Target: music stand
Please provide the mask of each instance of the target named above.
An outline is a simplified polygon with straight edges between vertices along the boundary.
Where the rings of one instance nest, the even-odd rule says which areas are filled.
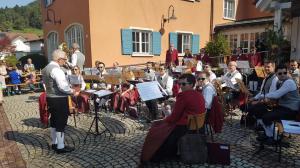
[[[91,129],[94,124],[95,124],[95,133],[92,133],[96,136],[103,134],[104,132],[108,132],[112,138],[113,136],[113,135],[109,129],[106,126],[103,121],[102,122],[98,114],[98,112],[99,108],[97,107],[101,107],[107,100],[105,99],[113,94],[114,93],[107,90],[99,90],[101,91],[92,92],[94,101],[94,109],[95,115],[93,120],[91,124],[84,140],[84,142],[86,142],[87,136],[91,133]],[[105,129],[101,132],[99,132],[99,122],[103,125]],[[97,99],[100,99],[100,101],[98,104]]]

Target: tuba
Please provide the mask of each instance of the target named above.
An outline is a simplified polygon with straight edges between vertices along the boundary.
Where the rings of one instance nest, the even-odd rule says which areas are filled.
[[[68,47],[67,43],[65,42],[63,42],[57,47],[66,53],[68,57],[70,55],[71,53],[71,52],[69,48]]]

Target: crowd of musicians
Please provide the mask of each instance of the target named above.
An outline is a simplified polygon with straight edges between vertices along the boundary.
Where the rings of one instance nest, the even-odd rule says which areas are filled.
[[[98,80],[88,81],[83,80],[89,75],[82,75],[83,68],[85,57],[79,50],[79,46],[75,43],[73,46],[74,50],[71,57],[72,61],[68,62],[68,55],[61,49],[53,51],[52,60],[42,71],[44,84],[46,89],[46,98],[49,112],[51,113],[50,123],[51,131],[51,140],[52,148],[58,153],[70,152],[75,149],[64,145],[64,130],[67,123],[69,110],[68,105],[68,96],[71,95],[75,104],[83,112],[88,111],[87,99],[90,99],[84,92],[89,84],[89,89],[102,89],[111,90],[114,94],[105,105],[112,111],[126,113],[136,118],[139,115],[134,107],[137,103],[141,101],[136,84],[142,82],[157,81],[162,88],[163,98],[149,100],[145,102],[148,111],[147,116],[148,120],[152,122],[152,126],[147,136],[143,149],[141,161],[159,161],[167,157],[173,157],[177,155],[177,144],[180,138],[188,132],[187,120],[189,115],[195,115],[205,113],[206,117],[207,123],[211,124],[215,132],[221,132],[223,123],[224,113],[220,107],[220,98],[222,103],[231,105],[231,107],[239,107],[242,111],[247,112],[247,120],[253,120],[256,127],[261,127],[265,133],[257,137],[258,141],[274,141],[274,122],[284,119],[289,120],[295,119],[299,113],[299,103],[300,99],[298,90],[299,78],[300,73],[297,62],[293,60],[288,65],[277,65],[272,61],[265,60],[263,64],[265,75],[257,93],[251,94],[247,89],[248,82],[244,83],[243,80],[244,75],[239,71],[237,63],[241,55],[233,56],[228,62],[226,71],[220,76],[216,75],[212,70],[211,63],[203,48],[198,56],[192,56],[187,49],[180,67],[180,62],[178,58],[178,53],[172,43],[166,54],[166,60],[164,64],[147,62],[144,67],[138,69],[143,71],[142,75],[137,77],[130,71],[137,71],[138,68],[126,67],[121,67],[116,61],[111,69],[106,69],[105,63],[96,60],[94,69]],[[108,81],[108,76],[117,76],[120,78],[119,83]],[[79,83],[71,84],[69,76],[78,76]],[[67,68],[61,68],[68,64]]]

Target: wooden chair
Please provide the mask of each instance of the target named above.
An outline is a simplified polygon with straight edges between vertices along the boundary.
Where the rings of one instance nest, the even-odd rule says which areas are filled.
[[[203,127],[204,126],[206,113],[202,113],[200,114],[192,115],[188,115],[188,129],[194,131]]]

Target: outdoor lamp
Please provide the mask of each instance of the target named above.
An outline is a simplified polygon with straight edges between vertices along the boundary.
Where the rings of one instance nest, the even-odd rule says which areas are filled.
[[[174,6],[172,5],[170,5],[168,9],[168,18],[165,18],[163,19],[164,23],[168,21],[168,24],[170,20],[176,20],[177,18],[174,13],[175,11]],[[170,13],[172,7],[172,14],[170,18]]]
[[[48,23],[61,24],[61,19],[57,20],[55,13],[56,12],[52,9],[47,9],[47,19],[45,21],[46,25]],[[53,16],[53,21],[51,18],[50,20],[49,13],[50,12],[51,12]]]

